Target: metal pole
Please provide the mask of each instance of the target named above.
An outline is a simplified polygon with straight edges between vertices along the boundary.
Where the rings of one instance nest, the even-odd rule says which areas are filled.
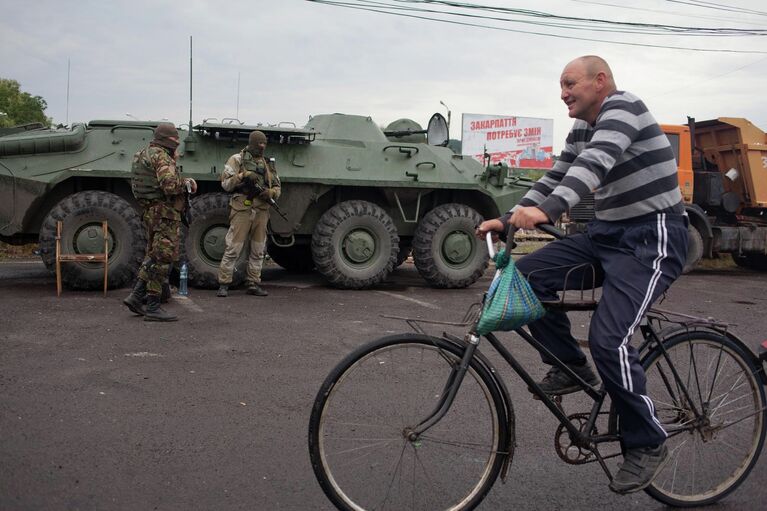
[[[238,72],[237,88],[236,105],[236,113],[235,117],[239,122],[239,108],[240,88],[240,72]]]

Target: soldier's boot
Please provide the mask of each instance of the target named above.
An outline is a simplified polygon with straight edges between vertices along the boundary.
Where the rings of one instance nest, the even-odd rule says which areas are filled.
[[[123,300],[123,303],[134,313],[138,315],[144,315],[145,311],[144,302],[146,298],[146,282],[140,279],[138,279],[130,295]]]
[[[164,310],[160,305],[160,296],[148,294],[147,297],[147,303],[144,317],[144,321],[148,321],[169,322],[178,320],[177,316],[171,314]]]
[[[257,283],[250,283],[246,291],[247,295],[262,296],[267,296],[268,292],[264,289]]]
[[[228,295],[228,286],[226,285],[220,285],[220,286],[216,294],[217,297],[227,297]]]

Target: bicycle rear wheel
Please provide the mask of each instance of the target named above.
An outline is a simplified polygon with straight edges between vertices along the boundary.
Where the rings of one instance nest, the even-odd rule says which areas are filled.
[[[451,407],[445,416],[416,440],[408,438],[408,430],[426,418],[435,407],[444,390],[453,365],[460,361],[463,347],[439,338],[416,334],[405,334],[381,338],[358,349],[345,358],[329,375],[319,391],[312,410],[309,428],[309,449],[314,472],[327,497],[341,510],[471,510],[484,498],[496,479],[509,449],[509,426],[503,401],[494,378],[478,360],[473,359]]]
[[[666,504],[679,507],[701,506],[717,501],[736,489],[749,474],[757,460],[765,440],[765,393],[761,382],[755,375],[756,369],[751,358],[745,355],[739,345],[719,333],[705,331],[690,331],[675,335],[663,343],[669,356],[689,394],[689,400],[683,393],[679,382],[675,380],[668,362],[659,349],[650,352],[643,363],[647,376],[647,391],[655,406],[657,416],[669,436],[666,443],[670,452],[669,461],[653,482],[645,491],[654,498]],[[696,417],[693,408],[701,414]]]

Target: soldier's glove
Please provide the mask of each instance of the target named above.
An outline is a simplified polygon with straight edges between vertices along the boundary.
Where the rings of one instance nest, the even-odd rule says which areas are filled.
[[[274,193],[272,189],[265,189],[259,194],[259,198],[263,200],[267,201],[273,198],[274,197]]]
[[[184,180],[184,184],[186,189],[188,193],[192,194],[196,193],[196,192],[198,188],[197,184],[195,180],[191,178],[185,178]]]
[[[256,175],[254,172],[250,171],[244,171],[242,175],[242,181],[245,182],[255,182],[256,180]]]

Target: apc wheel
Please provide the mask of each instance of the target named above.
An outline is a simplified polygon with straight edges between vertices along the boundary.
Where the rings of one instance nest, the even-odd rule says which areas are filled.
[[[683,270],[683,274],[687,274],[695,268],[703,256],[704,247],[703,244],[703,239],[697,228],[690,224],[688,227],[688,247],[687,256]]]
[[[475,229],[484,219],[473,208],[460,204],[453,203],[439,206],[427,213],[417,227],[413,241],[413,258],[417,269],[421,275],[430,285],[440,288],[463,288],[472,284],[482,276],[487,266],[488,258],[487,247],[474,236]]]
[[[112,193],[100,191],[82,191],[67,197],[58,203],[47,215],[40,229],[39,241],[42,259],[48,269],[55,272],[55,261],[57,221],[62,220],[62,234],[61,247],[62,253],[82,254],[103,252],[104,243],[101,224],[104,219],[108,222],[109,252],[108,287],[117,288],[131,283],[143,259],[146,246],[146,239],[140,216],[127,201]],[[76,263],[61,265],[62,281],[68,287],[74,289],[96,289],[103,287],[103,265],[99,263]]]
[[[225,248],[225,239],[229,224],[229,195],[221,193],[213,193],[200,196],[192,200],[191,218],[187,234],[184,240],[182,260],[186,259],[188,266],[190,284],[199,288],[211,289],[218,287],[218,271]],[[235,265],[232,286],[237,286],[245,280],[248,252],[247,243]]]
[[[315,265],[312,258],[311,247],[309,244],[298,244],[288,247],[281,247],[269,241],[267,249],[269,255],[273,261],[286,270],[298,273],[306,273],[310,272],[314,269]]]
[[[339,203],[323,214],[316,226],[312,238],[311,248],[313,259],[319,272],[334,286],[340,288],[361,289],[370,287],[382,281],[393,268],[397,257],[399,238],[392,220],[382,208],[368,201],[355,200]]]

